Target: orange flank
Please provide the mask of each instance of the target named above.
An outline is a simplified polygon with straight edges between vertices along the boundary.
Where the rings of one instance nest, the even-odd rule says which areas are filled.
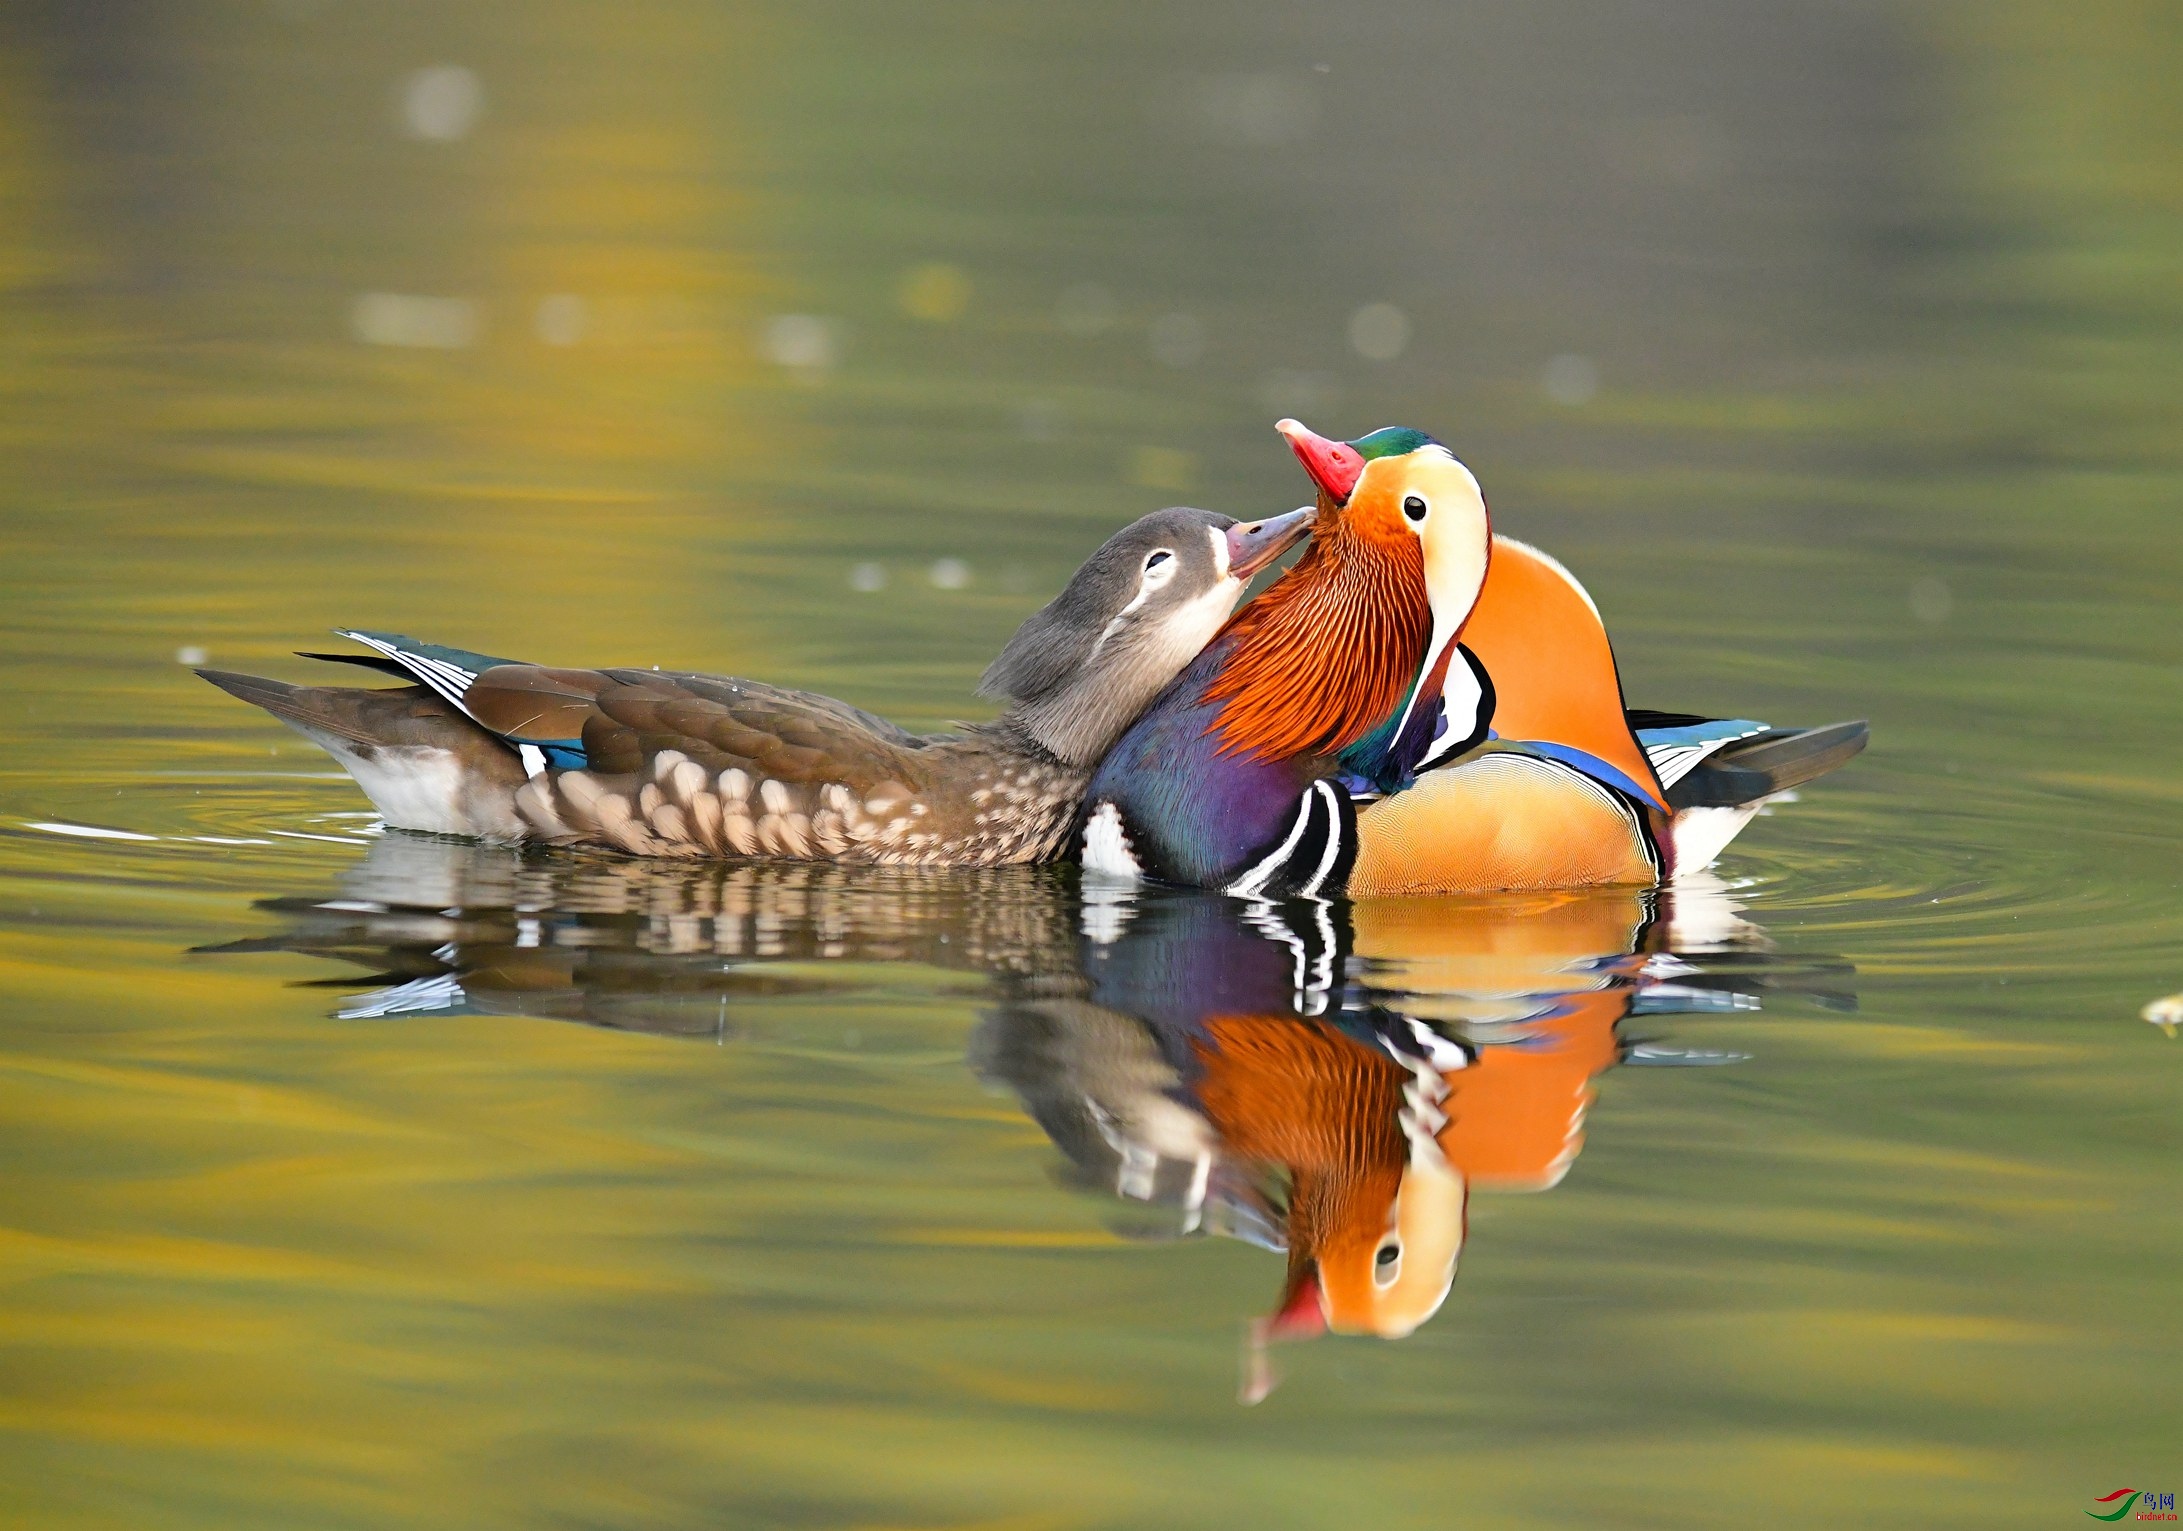
[[[1656,775],[1627,724],[1624,699],[1609,638],[1600,615],[1582,586],[1553,558],[1521,542],[1495,534],[1485,585],[1463,631],[1463,643],[1479,658],[1493,681],[1497,698],[1492,728],[1502,739],[1544,742],[1580,749],[1609,764],[1655,796],[1654,807],[1665,809]]]
[[[1451,893],[1655,882],[1662,873],[1647,845],[1644,827],[1616,795],[1565,768],[1488,744],[1475,758],[1428,772],[1416,784],[1367,808],[1360,819],[1358,856],[1347,886],[1352,895]],[[1616,769],[1665,807],[1656,775],[1627,722],[1614,656],[1602,620],[1582,586],[1552,558],[1520,542],[1495,534],[1485,583],[1461,636],[1492,678],[1496,698],[1491,726],[1501,741],[1542,743],[1580,750]]]
[[[1606,789],[1558,765],[1491,748],[1464,763],[1430,771],[1413,786],[1373,804],[1360,815],[1358,855],[1347,886],[1353,896],[1464,892],[1653,883],[1658,875],[1635,817]]]

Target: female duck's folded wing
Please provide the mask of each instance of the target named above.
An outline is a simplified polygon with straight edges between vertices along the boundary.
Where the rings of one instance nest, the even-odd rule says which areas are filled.
[[[394,827],[502,839],[585,840],[648,854],[734,854],[886,861],[926,859],[946,834],[978,851],[1024,830],[1024,821],[954,823],[944,794],[930,789],[948,767],[934,757],[963,749],[948,741],[923,741],[867,713],[827,698],[736,679],[635,670],[569,670],[519,664],[491,664],[443,686],[414,685],[391,690],[301,686],[225,672],[199,672],[216,685],[267,710],[335,756]],[[1074,802],[1074,780],[1066,793],[1038,831],[1058,835]]]
[[[1059,847],[1081,791],[1082,773],[999,749],[988,733],[922,738],[836,700],[735,678],[643,670],[570,671],[511,665],[481,673],[464,698],[470,714],[515,744],[532,773],[515,797],[515,808],[540,838],[602,842],[644,856],[750,855],[872,863],[986,865],[1043,858]]]
[[[564,763],[607,775],[645,771],[662,752],[674,751],[713,774],[737,768],[762,778],[801,783],[837,782],[860,788],[895,776],[924,743],[883,719],[827,697],[730,677],[633,669],[575,670],[519,665],[488,669],[466,692],[465,707],[472,717],[502,737],[581,756]]]
[[[408,675],[517,750],[528,775],[575,768],[610,774],[639,772],[664,751],[675,751],[715,773],[734,767],[784,779],[848,780],[837,769],[859,766],[887,777],[892,759],[871,760],[875,746],[882,757],[917,744],[913,737],[876,716],[831,699],[730,677],[639,669],[576,669],[527,664],[372,630],[338,630],[372,650],[371,656],[327,656]]]

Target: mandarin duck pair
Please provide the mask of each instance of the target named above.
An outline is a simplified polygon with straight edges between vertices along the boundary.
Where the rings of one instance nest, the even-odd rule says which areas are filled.
[[[1108,539],[1053,601],[1026,621],[986,673],[980,690],[1007,703],[998,720],[951,735],[914,736],[844,702],[748,680],[643,669],[575,670],[532,665],[365,630],[343,631],[369,654],[308,656],[364,664],[412,682],[399,690],[305,687],[212,670],[198,673],[321,744],[352,774],[390,827],[673,857],[756,857],[882,865],[987,866],[1078,857],[1093,875],[1201,886],[1255,899],[1656,883],[1710,863],[1767,800],[1841,764],[1865,744],[1862,722],[1809,730],[1626,709],[1605,625],[1584,587],[1548,555],[1493,532],[1483,493],[1466,467],[1426,434],[1393,427],[1341,444],[1285,420],[1278,427],[1316,485],[1316,505],[1251,524],[1181,507],[1145,517]],[[1238,614],[1246,584],[1309,533],[1295,566]]]

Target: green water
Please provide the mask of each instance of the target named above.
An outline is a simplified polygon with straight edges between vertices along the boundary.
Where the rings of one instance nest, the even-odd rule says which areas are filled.
[[[25,1526],[2055,1526],[2117,1487],[2180,1488],[2183,1046],[2138,1017],[2183,984],[2183,20],[2156,3],[1243,7],[534,4],[513,12],[301,1],[14,7],[0,23],[0,1503]],[[1281,1345],[1275,1391],[1241,1407],[1246,1325],[1277,1299],[1284,1270],[1219,1183],[1193,1231],[1169,1164],[1147,1197],[1088,1139],[1041,1128],[1057,1079],[1020,1046],[1067,1003],[1096,1028],[1140,956],[1199,978],[1288,949],[1192,944],[1192,901],[1086,907],[1066,875],[864,880],[639,868],[384,837],[323,755],[187,675],[177,656],[297,678],[333,623],[385,627],[544,661],[726,669],[832,692],[918,726],[979,713],[970,685],[1009,631],[1113,525],[1177,498],[1251,516],[1296,505],[1305,486],[1268,426],[1288,412],[1333,435],[1411,423],[1448,439],[1483,480],[1500,528],[1555,551],[1599,597],[1633,704],[1809,723],[1870,717],[1870,751],[1745,833],[1704,900],[1358,909],[1335,938],[1366,1002],[1433,1017],[1499,1067],[1535,1009],[1574,1006],[1655,1064],[1600,1074],[1577,1156],[1549,1191],[1477,1190],[1452,1295],[1413,1336]]]

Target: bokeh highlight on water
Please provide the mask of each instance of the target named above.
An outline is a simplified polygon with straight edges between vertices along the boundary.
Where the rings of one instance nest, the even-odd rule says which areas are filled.
[[[2174,1465],[2178,1045],[2138,1015],[2183,986],[2178,675],[2178,24],[2158,6],[1559,4],[1524,9],[703,6],[469,12],[287,0],[195,10],[26,4],[0,18],[0,1021],[2,1497],[31,1525],[1481,1525],[1541,1523],[2041,1524]],[[970,682],[1009,631],[1113,525],[1175,499],[1258,516],[1304,496],[1269,422],[1286,413],[1342,435],[1397,421],[1441,434],[1479,471],[1501,527],[1562,556],[1601,600],[1633,703],[1804,722],[1870,716],[1872,750],[1747,832],[1693,916],[1625,896],[1347,910],[1332,933],[1180,899],[1089,903],[1064,873],[913,883],[552,859],[385,836],[325,757],[186,675],[178,656],[293,676],[328,625],[359,622],[546,660],[727,669],[828,691],[920,727],[975,713]],[[1338,1040],[1415,1015],[1473,1044],[1482,1085],[1552,1067],[1556,1023],[1593,1028],[1561,1095],[1585,1113],[1550,1191],[1479,1190],[1447,1302],[1410,1337],[1246,1346],[1283,1287],[1293,1164],[1155,1157],[1081,1101],[1172,1099],[1131,972],[1251,973],[1272,962],[1271,1010]],[[1281,1385],[1239,1409],[1261,1361]]]

